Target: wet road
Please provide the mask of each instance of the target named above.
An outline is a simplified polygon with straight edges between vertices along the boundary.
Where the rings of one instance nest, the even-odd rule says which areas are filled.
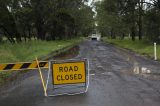
[[[88,58],[90,62],[90,84],[88,92],[85,94],[70,96],[46,97],[43,96],[43,91],[42,87],[37,71],[31,71],[22,76],[23,78],[1,89],[0,94],[0,106],[160,106],[160,63],[140,56],[132,52],[131,52],[117,48],[111,45],[100,42],[94,41],[85,41],[79,45],[80,47],[79,55],[75,58]]]

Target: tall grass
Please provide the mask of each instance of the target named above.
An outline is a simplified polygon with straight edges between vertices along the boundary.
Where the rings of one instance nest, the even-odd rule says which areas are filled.
[[[76,43],[81,41],[82,39],[77,38],[77,39],[66,40],[56,41],[32,41],[25,43],[25,42],[18,44],[12,44],[8,43],[0,44],[0,63],[6,63],[10,62],[8,63],[15,62],[22,62],[31,61],[35,59],[35,57],[40,57],[46,55],[51,52],[62,48],[67,46],[72,45]]]
[[[125,48],[130,49],[136,52],[141,54],[142,55],[146,55],[152,57],[154,57],[154,44],[150,42],[144,41],[146,40],[138,41],[140,40],[133,41],[129,39],[119,40],[121,39],[110,39],[104,38],[104,41],[115,44],[115,45]],[[157,56],[159,60],[160,58],[160,45],[157,45]]]

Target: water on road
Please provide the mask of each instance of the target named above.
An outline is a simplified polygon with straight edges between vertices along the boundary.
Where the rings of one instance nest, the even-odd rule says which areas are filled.
[[[66,96],[68,95],[53,97],[44,97],[41,82],[37,71],[32,71],[28,72],[23,80],[17,81],[7,86],[0,91],[0,106],[160,106],[160,63],[140,56],[132,52],[117,48],[111,45],[102,42],[94,41],[84,41],[79,46],[79,54],[74,58],[88,58],[90,62],[90,84],[88,92],[85,94],[76,95],[72,96]]]

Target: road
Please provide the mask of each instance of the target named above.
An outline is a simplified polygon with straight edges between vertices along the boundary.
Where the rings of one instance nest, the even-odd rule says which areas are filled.
[[[95,41],[85,41],[79,45],[80,49],[79,54],[76,58],[88,58],[90,62],[90,85],[87,93],[73,96],[66,96],[68,95],[53,97],[44,97],[43,92],[42,86],[38,75],[39,75],[37,71],[31,71],[23,75],[20,79],[9,85],[1,89],[0,94],[0,106],[160,106],[160,63],[140,56],[130,51],[121,49],[106,43]]]

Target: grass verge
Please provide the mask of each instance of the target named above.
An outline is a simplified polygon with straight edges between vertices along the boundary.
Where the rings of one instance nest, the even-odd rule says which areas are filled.
[[[82,41],[84,39],[82,38],[77,38],[75,39],[68,40],[54,41],[32,41],[25,43],[24,42],[19,44],[11,44],[7,43],[3,44],[0,44],[0,64],[3,63],[7,63],[24,62],[29,62],[35,60],[35,57],[37,57],[41,59],[44,57],[45,58],[49,58],[49,56],[55,55],[54,51],[56,51],[60,50],[61,51],[57,53],[63,52],[69,48],[66,48],[74,45]],[[13,71],[9,71],[5,72],[1,71],[3,72],[0,72],[0,85],[4,84],[8,81],[10,81],[10,79],[13,73]]]
[[[83,40],[78,38],[76,39],[67,40],[55,41],[48,41],[50,42],[44,41],[31,41],[26,43],[14,44],[12,45],[8,43],[6,44],[1,44],[0,47],[0,63],[6,63],[10,62],[8,63],[17,62],[24,62],[31,61],[35,59],[35,57],[42,57],[50,53],[50,52],[58,50],[68,46],[73,45]]]
[[[133,41],[129,39],[119,40],[121,39],[112,39],[104,38],[103,40],[106,42],[111,43],[123,48],[129,49],[142,55],[147,56],[153,58],[154,56],[154,48],[153,43],[148,42],[143,40],[141,41],[138,40],[134,41]],[[159,61],[160,59],[160,45],[157,45],[157,57]]]

